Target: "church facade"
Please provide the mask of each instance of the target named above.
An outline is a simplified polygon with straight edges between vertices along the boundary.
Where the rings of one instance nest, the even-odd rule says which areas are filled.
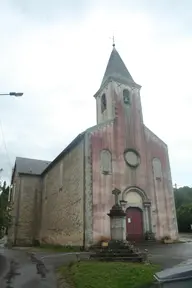
[[[104,239],[110,239],[110,220],[108,214],[114,203],[113,189],[118,188],[121,192],[119,200],[126,212],[126,229],[127,239],[136,241],[144,239],[147,233],[153,233],[158,241],[167,235],[174,240],[178,238],[178,232],[169,158],[167,145],[144,125],[141,105],[140,92],[141,86],[136,84],[114,46],[100,87],[94,96],[96,100],[97,118],[97,125],[78,135],[52,162],[17,157],[12,177],[12,190],[10,198],[13,207],[12,211],[13,221],[8,233],[9,240],[18,245],[31,243],[37,240],[41,243],[46,243],[62,245],[78,245],[87,247]]]

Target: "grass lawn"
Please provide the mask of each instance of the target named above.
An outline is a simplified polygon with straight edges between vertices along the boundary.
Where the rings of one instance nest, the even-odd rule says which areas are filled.
[[[130,288],[139,288],[148,287],[153,281],[153,277],[154,273],[161,269],[158,266],[133,263],[107,262],[101,262],[84,261],[67,266],[62,266],[59,270],[59,274],[74,288]]]
[[[80,252],[80,247],[70,246],[65,246],[53,245],[43,244],[45,245],[41,245],[39,248],[42,250],[46,251],[61,252],[59,253],[64,252]]]
[[[48,252],[59,253],[76,252],[80,252],[80,247],[68,246],[51,245],[47,244],[42,244],[42,245],[35,247],[28,247],[25,249],[29,252],[38,252],[42,251],[43,253],[43,251]]]

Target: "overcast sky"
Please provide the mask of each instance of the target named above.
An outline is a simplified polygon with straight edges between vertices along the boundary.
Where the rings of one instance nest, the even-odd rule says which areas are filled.
[[[141,93],[144,121],[147,126],[168,144],[173,178],[173,183],[192,186],[192,131],[191,127],[192,103],[192,88],[191,84],[192,70],[192,0],[133,0],[118,1],[108,0],[99,1],[29,0],[0,0],[0,93],[12,91],[24,91],[24,98],[0,97],[0,119],[4,135],[0,134],[0,166],[5,170],[0,175],[5,179],[9,179],[16,156],[50,160],[57,156],[76,135],[96,123],[96,110],[94,94],[98,89],[103,76],[112,47],[112,42],[111,38],[114,32],[116,43],[116,47],[135,81],[142,86]]]

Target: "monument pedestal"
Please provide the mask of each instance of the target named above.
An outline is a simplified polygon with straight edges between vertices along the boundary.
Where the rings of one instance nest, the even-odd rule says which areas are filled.
[[[125,241],[126,239],[125,223],[126,219],[126,214],[122,209],[120,205],[117,204],[113,206],[108,215],[110,218],[111,239],[114,240]]]
[[[125,222],[126,218],[126,214],[123,210],[121,205],[119,205],[118,200],[118,196],[121,192],[117,189],[116,189],[111,192],[115,195],[115,204],[107,215],[110,217],[111,239],[107,244],[109,245],[102,245],[96,249],[95,254],[90,255],[90,258],[105,261],[121,261],[142,262],[143,260],[143,256],[140,251],[127,241],[126,240],[126,227]]]

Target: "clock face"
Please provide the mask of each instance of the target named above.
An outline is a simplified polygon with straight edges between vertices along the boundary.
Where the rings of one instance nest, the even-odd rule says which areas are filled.
[[[138,154],[139,153],[134,152],[136,151],[128,150],[130,151],[126,151],[124,154],[125,160],[129,166],[133,167],[137,167],[138,166],[140,162],[140,158]]]

